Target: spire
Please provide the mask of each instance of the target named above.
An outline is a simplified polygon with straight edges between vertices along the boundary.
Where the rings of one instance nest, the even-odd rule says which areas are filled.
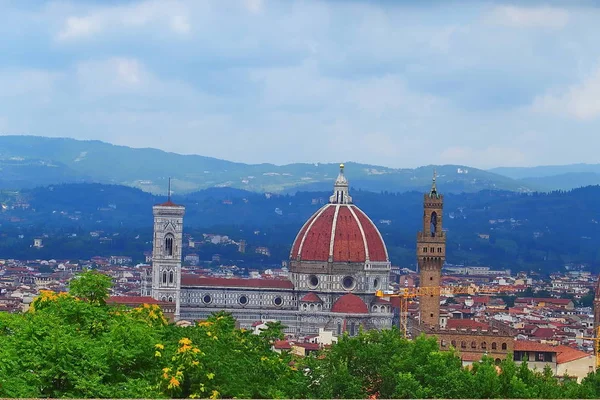
[[[437,174],[435,167],[434,169],[432,183],[432,185],[430,193],[430,197],[439,197],[438,193],[437,192],[436,182]]]
[[[171,177],[169,177],[168,180],[168,200],[170,203],[171,199]]]
[[[334,192],[332,196],[330,196],[330,203],[335,204],[348,204],[352,203],[352,199],[348,192],[348,182],[344,174],[344,164],[340,164],[340,171],[334,185]]]

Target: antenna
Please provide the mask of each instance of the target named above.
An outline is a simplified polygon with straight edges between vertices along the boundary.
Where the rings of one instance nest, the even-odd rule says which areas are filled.
[[[168,201],[171,201],[171,177],[169,177],[168,180]]]

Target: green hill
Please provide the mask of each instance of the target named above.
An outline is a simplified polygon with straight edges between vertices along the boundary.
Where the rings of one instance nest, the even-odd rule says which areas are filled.
[[[0,188],[9,189],[30,188],[42,185],[79,182],[92,182],[125,185],[153,193],[166,193],[168,177],[172,177],[172,187],[175,193],[183,194],[211,187],[228,187],[260,192],[295,192],[299,190],[329,190],[338,172],[338,164],[313,164],[301,163],[279,166],[271,164],[248,164],[232,162],[198,155],[182,155],[149,148],[140,149],[113,145],[98,141],[82,141],[64,138],[52,138],[29,136],[0,136]],[[427,166],[414,169],[396,169],[372,165],[346,162],[347,172],[353,187],[374,191],[395,191],[425,190],[430,184],[434,166]],[[493,189],[526,192],[536,187],[504,176],[471,167],[455,165],[437,166],[440,183],[446,188],[446,192],[473,192],[486,189]]]

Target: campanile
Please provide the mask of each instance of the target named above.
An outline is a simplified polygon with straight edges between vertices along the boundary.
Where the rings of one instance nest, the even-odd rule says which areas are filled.
[[[436,173],[434,172],[433,180],[431,189],[429,193],[424,194],[423,230],[417,234],[417,253],[421,287],[441,287],[441,271],[445,261],[446,247],[446,236],[443,230],[443,195],[438,193],[436,185]],[[430,326],[439,326],[440,302],[440,298],[439,294],[430,294],[419,298],[420,310],[420,323]]]

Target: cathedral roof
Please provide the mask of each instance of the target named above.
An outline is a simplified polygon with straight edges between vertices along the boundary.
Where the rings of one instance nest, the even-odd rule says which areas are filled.
[[[359,314],[368,314],[368,310],[367,306],[362,299],[358,296],[351,293],[347,293],[338,299],[333,305],[330,312],[336,313]]]
[[[311,216],[298,233],[292,247],[290,255],[290,260],[333,262],[352,262],[363,263],[367,261],[384,262],[389,261],[386,246],[378,229],[365,213],[353,204],[348,192],[348,183],[344,175],[342,166],[334,187],[334,193],[330,198],[330,203],[324,206]]]
[[[321,298],[316,294],[312,292],[310,292],[304,296],[300,299],[301,302],[316,303],[321,303],[323,302]]]
[[[254,279],[232,278],[210,277],[189,274],[181,276],[181,286],[203,286],[220,287],[224,288],[228,287],[245,288],[266,288],[289,289],[293,289],[293,285],[291,281],[284,279]]]

